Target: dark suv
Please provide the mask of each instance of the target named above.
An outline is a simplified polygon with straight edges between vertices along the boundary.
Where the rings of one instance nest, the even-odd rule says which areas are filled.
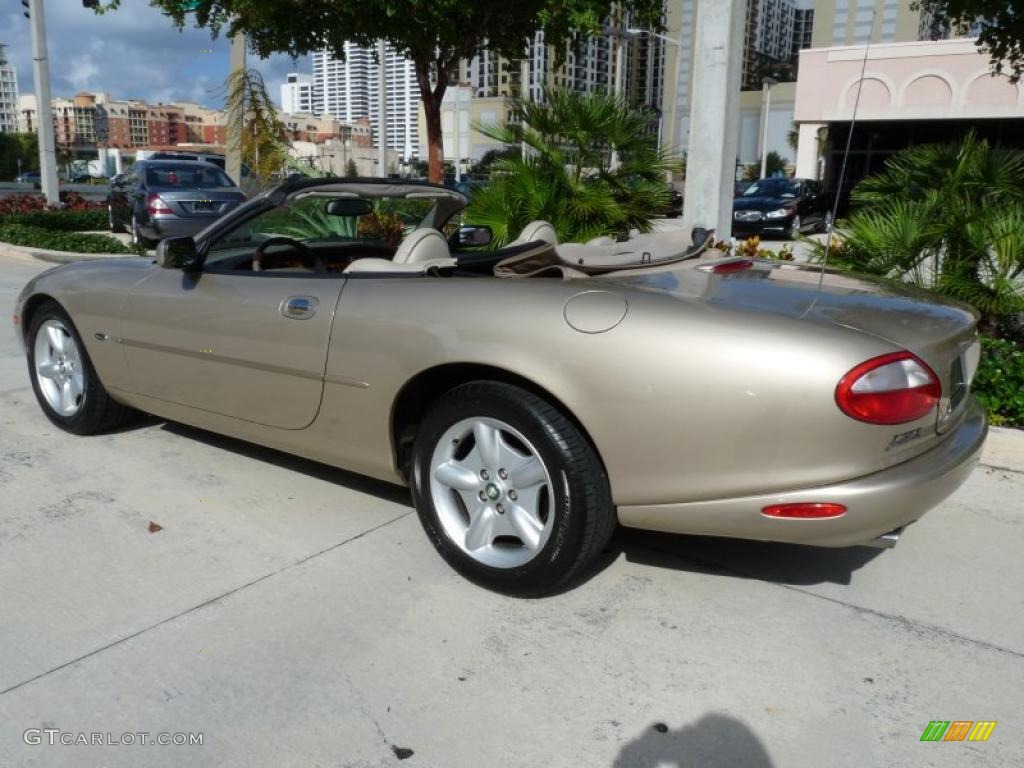
[[[207,162],[176,160],[142,160],[112,180],[108,204],[110,229],[114,232],[131,231],[133,243],[149,247],[159,239],[172,236],[193,236],[216,219],[236,207],[247,198],[220,168]]]

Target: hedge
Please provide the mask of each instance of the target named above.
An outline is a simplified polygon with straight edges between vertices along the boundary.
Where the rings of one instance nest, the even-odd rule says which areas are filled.
[[[983,336],[981,361],[973,383],[973,391],[988,413],[990,422],[994,425],[1024,427],[1024,346],[1014,341]]]
[[[36,211],[0,216],[0,226],[9,225],[24,225],[42,229],[64,232],[106,230],[108,226],[108,216],[106,210],[64,210]]]
[[[142,253],[135,248],[124,244],[115,238],[105,235],[63,231],[16,223],[7,223],[0,220],[0,241],[15,245],[62,251],[84,253],[102,253],[119,254]]]

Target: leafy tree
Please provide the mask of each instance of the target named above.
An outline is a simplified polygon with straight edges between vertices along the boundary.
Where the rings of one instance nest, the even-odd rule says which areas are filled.
[[[470,170],[471,174],[479,176],[488,176],[497,161],[507,159],[512,159],[521,154],[521,147],[506,147],[499,149],[491,149],[484,153],[480,160],[473,165]]]
[[[676,166],[657,145],[657,136],[649,131],[653,113],[601,92],[590,94],[548,90],[544,105],[513,98],[511,105],[512,120],[504,124],[478,126],[477,130],[508,145],[525,142],[530,150],[525,158],[518,152],[495,162],[491,180],[474,193],[465,220],[492,228],[494,247],[511,242],[531,220],[542,219],[552,223],[561,240],[584,241],[597,236],[626,234],[633,228],[649,232],[652,222],[670,202],[665,176]],[[613,170],[610,156],[616,151],[620,160]]]
[[[858,207],[839,230],[840,247],[833,247],[830,263],[862,272],[877,274],[916,284],[972,304],[983,316],[983,329],[994,333],[1010,317],[1024,310],[1024,151],[993,147],[970,132],[960,143],[913,146],[891,157],[882,173],[866,178],[853,190],[852,201]]]
[[[778,152],[773,150],[768,152],[765,165],[765,174],[769,177],[779,173],[785,173],[786,168],[789,163],[789,159],[781,156]],[[755,181],[761,177],[761,170],[760,163],[747,165],[743,173],[746,180]]]
[[[0,133],[0,179],[13,179],[19,172],[19,159],[21,172],[37,171],[39,167],[38,138],[36,134],[30,133]]]
[[[350,158],[347,160],[345,173],[347,177],[358,177],[359,173],[358,168],[354,159]]]
[[[949,29],[959,32],[965,32],[976,22],[981,22],[981,29],[978,39],[978,46],[990,55],[993,68],[997,73],[1008,67],[1011,80],[1016,83],[1024,73],[1024,0],[918,0],[911,6],[927,14],[935,32]]]
[[[264,181],[277,177],[286,166],[288,154],[288,139],[283,123],[279,120],[262,75],[256,69],[247,69],[240,72],[233,72],[227,82],[227,103],[228,123],[243,126],[236,140],[241,149],[243,163],[247,165],[257,179]]]
[[[442,179],[443,152],[441,124],[441,102],[461,59],[470,58],[486,46],[493,53],[521,59],[528,38],[541,28],[559,56],[576,33],[595,34],[617,4],[612,0],[517,0],[511,3],[475,0],[301,0],[199,0],[193,16],[197,26],[208,28],[215,37],[222,30],[246,32],[250,44],[262,58],[276,52],[299,56],[324,47],[341,56],[345,40],[368,46],[382,38],[413,62],[426,120],[430,179],[436,182]],[[623,5],[633,11],[630,24],[660,29],[663,0],[631,0]],[[179,0],[151,0],[151,4],[167,13],[179,28],[184,26],[188,12]],[[114,0],[99,9],[102,13],[120,5],[121,0]]]

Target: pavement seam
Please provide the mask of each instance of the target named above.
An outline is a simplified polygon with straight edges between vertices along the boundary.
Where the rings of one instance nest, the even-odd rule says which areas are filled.
[[[290,563],[239,586],[233,588],[173,615],[122,637],[93,650],[0,691],[0,697],[56,672],[117,646],[182,617],[199,610],[284,572],[297,567],[313,559],[342,547],[412,515],[414,511],[406,512],[323,549]]]
[[[677,553],[654,547],[645,547],[649,550],[703,567],[713,567],[724,573],[760,582],[845,607],[856,612],[900,624],[910,631],[927,632],[960,642],[1024,659],[1024,653],[985,641],[965,636],[939,626],[913,620],[901,615],[893,614],[853,604],[840,599],[818,594],[806,589],[794,585],[774,582],[725,565],[716,561],[681,555]]]
[[[983,463],[979,463],[979,466],[994,470],[1001,471],[1009,472],[1019,474],[1024,474],[1024,470],[1015,468],[1002,466],[994,465]]]

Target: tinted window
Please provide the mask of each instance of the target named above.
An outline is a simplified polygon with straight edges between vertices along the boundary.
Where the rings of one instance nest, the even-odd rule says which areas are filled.
[[[146,182],[149,187],[178,187],[185,188],[234,186],[228,177],[216,166],[202,167],[198,166],[162,164],[146,167]]]

